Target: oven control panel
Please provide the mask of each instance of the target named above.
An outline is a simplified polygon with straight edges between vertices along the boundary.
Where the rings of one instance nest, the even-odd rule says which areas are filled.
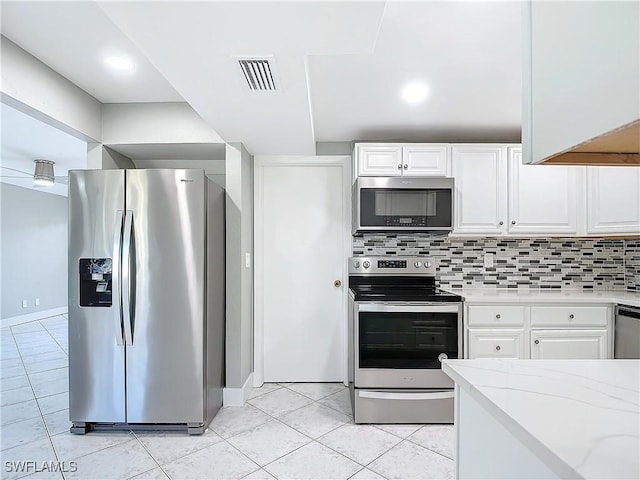
[[[436,260],[432,257],[424,257],[420,256],[412,257],[377,257],[353,257],[349,258],[349,275],[369,275],[373,274],[378,275],[382,275],[386,274],[393,275],[419,275],[434,276],[436,272]]]

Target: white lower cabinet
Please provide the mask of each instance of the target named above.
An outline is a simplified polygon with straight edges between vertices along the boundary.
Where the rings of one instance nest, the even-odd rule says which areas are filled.
[[[472,359],[483,358],[525,359],[529,357],[526,347],[525,334],[524,329],[468,329],[468,358]]]
[[[588,305],[572,303],[568,304],[542,305],[538,304],[480,305],[468,305],[465,310],[465,326],[466,358],[553,359],[606,359],[612,357],[612,305]]]
[[[607,330],[581,330],[577,329],[569,330],[540,330],[534,329],[531,333],[531,359],[607,359]]]

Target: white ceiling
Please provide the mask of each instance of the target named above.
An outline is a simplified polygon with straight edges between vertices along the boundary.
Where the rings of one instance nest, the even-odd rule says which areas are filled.
[[[166,102],[185,101],[139,50],[110,20],[95,2],[25,1],[3,1],[1,21],[2,34],[103,103],[156,102]],[[103,61],[107,56],[129,55],[135,65],[135,72],[118,72],[108,68]]]
[[[504,1],[389,2],[327,1],[273,2],[2,2],[3,34],[103,102],[187,101],[227,142],[243,142],[252,154],[314,154],[316,141],[411,139],[431,141],[519,141],[521,124],[521,3]],[[247,90],[234,55],[274,55],[281,86],[279,93],[257,94]],[[139,68],[126,78],[114,76],[104,69],[101,62],[108,50],[132,54]],[[430,98],[421,105],[406,105],[400,98],[400,90],[405,81],[420,79],[430,86]]]
[[[43,159],[55,162],[54,173],[57,177],[67,177],[69,169],[85,169],[87,164],[87,143],[3,104],[0,105],[0,113],[2,121],[0,149],[0,181],[22,187],[59,195],[67,196],[67,184],[57,183],[52,186],[44,187],[38,187],[33,185],[34,160]]]

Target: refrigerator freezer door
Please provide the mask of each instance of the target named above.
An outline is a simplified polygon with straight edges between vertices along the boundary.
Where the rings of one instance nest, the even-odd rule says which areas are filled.
[[[127,174],[126,209],[133,214],[133,232],[130,248],[130,259],[123,258],[123,263],[130,260],[132,266],[129,285],[123,283],[122,289],[131,288],[130,300],[132,316],[131,345],[127,345],[126,387],[127,391],[127,423],[202,423],[204,419],[204,353],[205,277],[205,178],[203,170],[128,170]]]
[[[107,272],[118,273],[118,240],[121,236],[122,212],[124,208],[124,170],[91,170],[87,171],[71,171],[69,177],[69,269],[68,273],[69,351],[69,414],[71,422],[125,422],[125,351],[122,345],[123,334],[121,325],[117,322],[119,306],[116,275],[109,281]],[[91,302],[81,301],[81,286],[85,297],[91,297]],[[110,294],[111,301],[105,300]]]

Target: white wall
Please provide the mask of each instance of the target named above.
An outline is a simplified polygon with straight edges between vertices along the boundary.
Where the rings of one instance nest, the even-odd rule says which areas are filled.
[[[1,263],[0,279],[1,287],[1,319],[3,319],[67,306],[67,251],[68,247],[67,226],[67,198],[2,183],[0,187],[0,198],[2,242],[0,247]],[[21,308],[23,298],[28,302],[28,308]],[[40,305],[36,307],[34,303],[36,297],[40,299]]]
[[[102,140],[104,144],[152,144],[175,143],[224,143],[223,139],[210,127],[203,120],[187,103],[134,103],[132,104],[104,104],[102,110],[103,125]]]
[[[101,103],[31,55],[6,38],[0,36],[1,58],[1,82],[2,102],[72,135],[87,141],[99,141],[102,133]]]
[[[243,386],[253,370],[253,191],[253,158],[241,144],[227,145],[225,182],[227,194],[226,213],[226,261],[227,265],[226,286],[227,293],[226,336],[226,388],[237,389]],[[251,267],[247,268],[245,262],[245,256],[248,252],[251,258]]]

